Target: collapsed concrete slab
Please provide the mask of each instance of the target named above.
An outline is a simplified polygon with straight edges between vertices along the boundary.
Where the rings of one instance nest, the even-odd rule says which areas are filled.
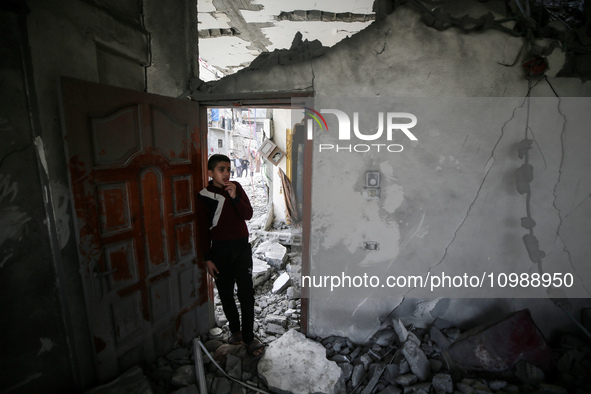
[[[285,393],[323,393],[332,394],[337,392],[338,383],[342,372],[335,362],[326,359],[326,349],[318,343],[308,339],[302,334],[294,330],[290,330],[276,341],[270,344],[258,365],[258,373],[265,381],[270,390]]]

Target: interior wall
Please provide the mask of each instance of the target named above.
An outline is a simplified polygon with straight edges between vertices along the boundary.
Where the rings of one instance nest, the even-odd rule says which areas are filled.
[[[67,338],[69,333],[64,321],[61,300],[62,294],[56,286],[57,276],[54,249],[56,239],[48,232],[48,222],[51,218],[47,193],[48,182],[41,141],[38,130],[34,125],[37,121],[28,96],[35,93],[30,70],[26,65],[28,58],[25,9],[9,10],[0,7],[0,33],[3,38],[0,42],[0,83],[2,90],[0,97],[0,131],[3,143],[0,148],[0,301],[0,314],[2,321],[0,328],[0,367],[3,371],[0,386],[0,392],[42,392],[47,388],[61,387],[64,391],[73,390],[75,378],[72,369],[72,357]]]
[[[1,392],[78,392],[96,383],[96,378],[79,267],[59,109],[59,78],[63,76],[141,91],[176,97],[187,91],[197,57],[193,44],[196,32],[196,1],[186,1],[167,4],[165,13],[152,1],[72,0],[3,2],[1,11],[3,35],[2,46],[2,90],[1,125],[5,138],[0,159],[2,228],[0,232],[2,293],[2,366],[5,378],[0,384]],[[151,26],[146,25],[143,16],[150,20]],[[149,19],[153,12],[159,19]]]
[[[385,152],[366,154],[318,153],[320,143],[335,143],[335,135],[314,136],[312,199],[311,275],[370,273],[382,277],[416,272],[420,274],[490,269],[498,273],[537,272],[539,265],[531,263],[521,238],[527,231],[520,226],[520,218],[526,215],[525,196],[516,192],[515,171],[524,161],[517,156],[517,144],[523,139],[528,107],[523,105],[529,87],[521,66],[507,67],[499,63],[512,63],[519,55],[524,40],[493,29],[469,34],[453,28],[441,32],[426,26],[417,11],[407,4],[397,8],[390,16],[331,48],[325,55],[312,60],[268,67],[262,70],[244,70],[210,85],[213,93],[260,91],[314,90],[314,108],[335,108],[336,97],[346,103],[346,98],[390,99],[421,114],[422,124],[417,146],[402,138],[407,146],[403,156]],[[579,292],[569,294],[572,313],[577,317],[581,307],[587,306],[591,279],[585,258],[591,251],[585,239],[591,228],[585,221],[591,212],[589,202],[588,156],[582,152],[591,142],[584,131],[591,85],[578,80],[554,77],[563,65],[564,55],[557,48],[549,57],[548,80],[542,80],[531,89],[532,97],[554,97],[553,89],[561,97],[580,97],[579,101],[552,100],[540,106],[536,116],[535,149],[530,150],[534,174],[532,203],[540,249],[547,251],[541,267],[546,270],[572,273]],[[524,292],[517,294],[473,291],[470,295],[433,292],[431,297],[416,291],[399,292],[367,287],[335,293],[319,288],[310,288],[309,334],[318,336],[343,335],[362,343],[383,324],[389,324],[391,317],[402,317],[417,324],[442,317],[462,327],[486,321],[503,312],[529,307],[536,322],[546,335],[570,325],[568,318],[543,295]],[[437,127],[436,112],[453,102],[467,107],[469,126],[455,123],[456,128]],[[376,203],[364,201],[361,192],[364,174],[368,169],[382,173],[382,199]],[[471,7],[472,16],[487,14],[486,4],[466,0],[460,8]],[[377,241],[381,247],[378,253],[361,248],[364,241]],[[451,125],[463,118],[444,114],[442,125]],[[337,128],[335,116],[326,114],[329,130]],[[486,101],[493,97],[503,97],[500,102]]]

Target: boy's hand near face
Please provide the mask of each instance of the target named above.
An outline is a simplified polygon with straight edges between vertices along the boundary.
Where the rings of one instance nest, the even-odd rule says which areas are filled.
[[[232,199],[236,198],[236,185],[229,181],[225,181],[224,184],[224,188],[228,193]]]

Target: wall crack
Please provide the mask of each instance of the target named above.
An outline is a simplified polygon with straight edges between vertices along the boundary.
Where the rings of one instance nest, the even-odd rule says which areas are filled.
[[[494,164],[494,156],[497,148],[505,133],[505,126],[515,118],[515,114],[518,109],[523,107],[526,100],[524,100],[521,105],[513,109],[512,116],[501,126],[501,133],[491,151],[490,156],[485,165],[485,173],[480,184],[473,200],[470,204],[462,221],[454,232],[453,237],[445,248],[443,256],[438,263],[430,267],[427,272],[430,273],[433,269],[442,264],[446,257],[449,249],[454,242],[459,231],[466,221],[467,220],[474,205],[478,199],[490,172]]]
[[[557,95],[556,92],[546,77],[545,79],[558,99],[557,109],[563,120],[562,128],[560,136],[560,143],[561,155],[558,172],[558,177],[553,189],[553,206],[557,213],[559,222],[556,232],[556,238],[560,240],[563,246],[562,250],[566,253],[569,264],[573,272],[575,272],[581,281],[583,287],[588,294],[590,293],[573,263],[571,253],[566,243],[561,234],[561,229],[563,225],[563,220],[572,214],[584,201],[588,200],[591,195],[582,201],[569,213],[563,217],[561,209],[557,206],[558,192],[558,187],[561,182],[565,155],[565,139],[567,119],[565,115],[561,110],[561,106],[562,102],[560,96]]]

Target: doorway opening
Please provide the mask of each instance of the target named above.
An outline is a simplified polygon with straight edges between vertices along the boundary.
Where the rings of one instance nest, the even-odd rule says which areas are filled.
[[[307,333],[307,303],[301,293],[301,276],[306,267],[303,238],[306,226],[306,194],[309,190],[310,174],[306,174],[311,158],[306,156],[306,143],[303,124],[304,112],[286,106],[236,105],[222,105],[218,102],[209,104],[201,103],[202,121],[207,120],[207,157],[216,154],[224,154],[230,158],[232,171],[231,180],[239,183],[247,194],[253,208],[253,218],[247,222],[249,238],[253,251],[253,282],[255,289],[255,335],[265,343],[270,343],[292,328]],[[215,331],[223,337],[230,336],[229,329],[215,286],[210,282],[213,294]]]

